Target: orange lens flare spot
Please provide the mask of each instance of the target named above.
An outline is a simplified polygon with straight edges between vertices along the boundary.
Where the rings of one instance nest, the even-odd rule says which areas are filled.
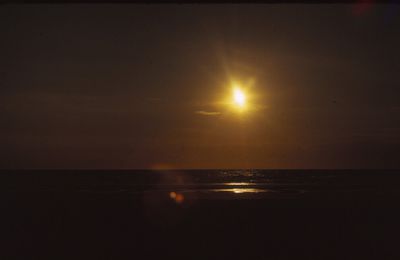
[[[170,192],[170,194],[169,194],[171,199],[175,199],[177,195],[175,192]]]
[[[184,197],[183,194],[181,194],[174,192],[170,192],[169,194],[170,198],[174,200],[175,202],[179,204],[183,202],[184,201]]]
[[[177,194],[176,198],[175,199],[176,203],[182,203],[184,200],[184,196],[181,194]]]

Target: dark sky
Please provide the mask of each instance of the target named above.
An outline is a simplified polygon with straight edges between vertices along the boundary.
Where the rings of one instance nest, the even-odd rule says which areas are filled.
[[[400,5],[374,5],[358,7],[354,5],[294,5],[198,5],[63,5],[1,5],[0,11],[0,168],[329,168],[400,168]],[[230,93],[230,80],[254,83],[249,91],[254,109],[241,114],[235,113],[219,103]]]

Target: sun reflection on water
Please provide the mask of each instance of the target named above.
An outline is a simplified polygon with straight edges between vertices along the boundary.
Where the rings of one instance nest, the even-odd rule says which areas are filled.
[[[228,188],[224,189],[215,189],[212,191],[221,192],[230,192],[238,194],[243,193],[256,193],[267,192],[269,191],[265,189],[249,188]]]
[[[225,183],[225,185],[232,186],[247,186],[252,185],[252,183],[244,182],[228,182],[230,183]]]

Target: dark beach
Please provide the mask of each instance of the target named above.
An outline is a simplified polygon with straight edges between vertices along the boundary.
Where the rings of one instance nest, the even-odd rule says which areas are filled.
[[[244,170],[240,171],[218,170],[203,171],[2,171],[0,175],[1,181],[1,233],[2,249],[0,253],[0,259],[163,259],[168,257],[188,259],[399,259],[398,243],[399,227],[400,171],[354,170],[329,171],[325,170]]]

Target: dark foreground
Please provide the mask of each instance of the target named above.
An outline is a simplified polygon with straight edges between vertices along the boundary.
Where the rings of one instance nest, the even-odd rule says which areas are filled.
[[[1,207],[0,226],[0,259],[163,259],[168,257],[183,259],[400,259],[400,171],[215,171],[165,171],[161,172],[125,171],[1,171],[0,176],[0,203]]]

